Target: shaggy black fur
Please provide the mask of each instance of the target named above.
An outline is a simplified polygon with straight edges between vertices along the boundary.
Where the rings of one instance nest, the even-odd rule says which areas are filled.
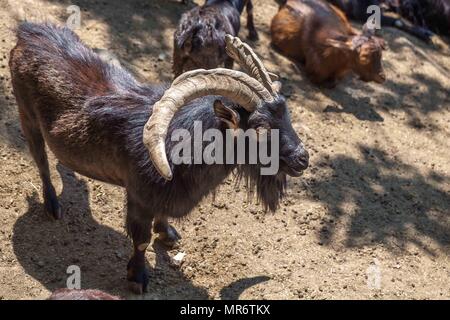
[[[168,85],[142,85],[125,69],[104,62],[90,49],[86,47],[71,30],[46,24],[23,23],[17,31],[18,41],[16,47],[11,51],[10,66],[14,91],[18,105],[23,131],[42,178],[45,207],[55,218],[61,218],[61,211],[50,177],[45,142],[61,163],[75,171],[92,178],[124,187],[127,194],[127,229],[133,239],[135,252],[128,266],[128,279],[144,287],[147,283],[143,249],[151,237],[150,230],[153,218],[184,217],[206,196],[215,190],[234,169],[238,169],[239,175],[249,182],[266,208],[275,211],[284,192],[285,174],[281,172],[273,176],[259,177],[260,165],[192,164],[172,166],[173,178],[170,182],[162,179],[151,162],[148,151],[143,143],[143,129],[151,114],[154,103],[160,99]],[[299,172],[307,167],[307,154],[292,127],[285,101],[281,96],[276,102],[264,105],[259,111],[251,114],[220,96],[207,96],[190,102],[177,112],[169,127],[166,149],[169,156],[175,143],[169,140],[174,129],[184,128],[193,133],[194,121],[201,121],[204,130],[215,127],[224,134],[227,126],[215,112],[213,106],[215,101],[220,101],[224,111],[239,114],[239,128],[256,128],[262,125],[268,128],[280,129],[281,141],[280,157],[285,168]],[[163,220],[162,225],[171,228]]]

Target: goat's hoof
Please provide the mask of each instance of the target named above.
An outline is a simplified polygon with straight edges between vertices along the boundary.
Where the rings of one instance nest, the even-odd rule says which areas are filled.
[[[57,199],[52,199],[50,200],[44,201],[45,211],[50,215],[56,220],[58,220],[62,218],[62,211]]]
[[[141,283],[134,282],[132,281],[128,281],[128,287],[131,292],[137,295],[141,295],[145,292],[147,292],[146,286],[144,289],[144,285]]]
[[[148,268],[136,268],[130,267],[132,268],[128,268],[128,273],[127,277],[129,290],[134,293],[137,294],[142,294],[147,291],[147,287],[149,282],[149,273],[147,269]]]
[[[166,231],[158,233],[158,238],[157,238],[161,243],[167,247],[171,248],[175,246],[181,238],[180,234],[179,234],[175,228],[169,225],[166,230]]]

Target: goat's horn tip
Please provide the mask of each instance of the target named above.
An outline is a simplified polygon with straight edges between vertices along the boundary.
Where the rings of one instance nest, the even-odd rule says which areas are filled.
[[[171,181],[173,177],[173,175],[170,169],[168,170],[169,171],[163,170],[167,172],[163,172],[159,170],[158,170],[161,176],[167,181]]]

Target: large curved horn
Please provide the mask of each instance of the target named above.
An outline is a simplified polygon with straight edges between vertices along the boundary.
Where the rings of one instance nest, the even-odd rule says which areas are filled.
[[[234,37],[228,34],[225,36],[226,44],[226,51],[229,56],[234,60],[244,69],[246,73],[258,80],[272,95],[276,96],[278,86],[275,86],[272,82],[272,80],[277,80],[277,76],[273,73],[269,73],[262,62],[249,45],[241,41],[238,37]]]
[[[247,110],[251,112],[257,109],[264,101],[271,102],[274,98],[261,83],[243,72],[220,68],[207,70],[202,69],[186,72],[175,79],[171,86],[164,94],[160,100],[154,104],[152,115],[144,127],[143,140],[144,144],[148,148],[152,162],[159,173],[167,180],[172,180],[172,172],[168,162],[165,147],[165,141],[170,122],[177,110],[192,100],[207,95],[221,95],[239,104]]]

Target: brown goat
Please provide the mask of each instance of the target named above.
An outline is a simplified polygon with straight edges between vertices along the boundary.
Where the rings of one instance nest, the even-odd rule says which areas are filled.
[[[380,84],[386,80],[381,61],[382,57],[382,50],[386,46],[381,38],[375,37],[373,31],[365,27],[362,34],[353,30],[343,12],[324,1],[318,0],[289,0],[282,6],[272,21],[271,27],[272,43],[282,53],[297,62],[305,63],[305,69],[312,82],[330,87],[334,87],[338,81],[351,71],[355,72],[364,81],[374,81]]]

